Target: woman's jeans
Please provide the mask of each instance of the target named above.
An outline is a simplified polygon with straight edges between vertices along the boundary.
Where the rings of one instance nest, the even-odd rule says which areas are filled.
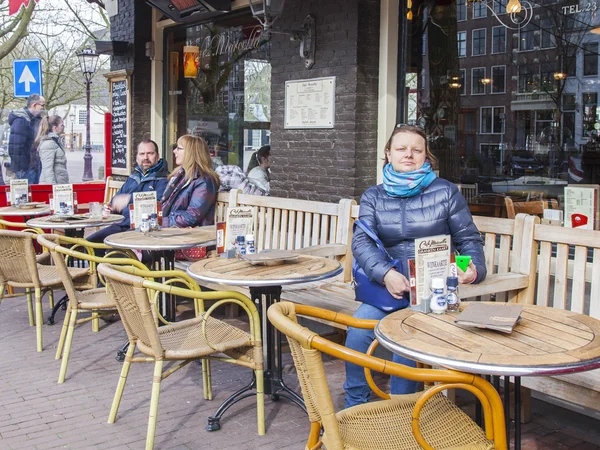
[[[346,380],[344,384],[344,388],[346,392],[345,401],[346,407],[352,406],[368,402],[371,391],[366,380],[363,367],[347,362],[346,363]],[[365,354],[374,339],[374,334],[373,330],[348,327],[346,342],[346,347]],[[396,377],[391,377],[390,382],[390,390],[392,394],[405,394],[417,392],[418,382]],[[358,309],[353,317],[363,319],[380,320],[388,314],[370,305],[363,303]],[[398,355],[394,354],[393,361],[397,363],[412,367],[416,367],[416,362]]]

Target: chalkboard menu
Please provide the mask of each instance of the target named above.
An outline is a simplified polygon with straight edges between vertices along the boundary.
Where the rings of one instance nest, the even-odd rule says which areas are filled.
[[[122,169],[127,175],[128,169],[128,141],[127,137],[128,121],[128,99],[127,80],[124,79],[116,81],[112,81],[111,86],[112,124],[111,132],[112,136],[111,149],[112,165],[114,173],[119,173]]]

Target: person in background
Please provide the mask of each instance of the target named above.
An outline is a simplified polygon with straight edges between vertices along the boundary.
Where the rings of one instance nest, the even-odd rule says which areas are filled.
[[[168,168],[166,162],[160,158],[158,146],[153,140],[142,140],[138,146],[136,160],[137,165],[133,172],[108,204],[104,205],[105,212],[124,215],[124,219],[120,222],[101,229],[88,237],[89,241],[102,243],[107,236],[120,232],[127,231],[130,229],[130,220],[129,205],[133,203],[133,199],[132,194],[138,192],[156,191],[158,201],[162,197],[167,185]]]
[[[40,163],[36,148],[34,143],[41,117],[45,111],[46,103],[45,99],[41,96],[37,94],[31,94],[27,99],[26,108],[11,111],[8,118],[8,122],[10,126],[10,132],[8,148],[11,161],[11,168],[17,179],[27,179],[30,184],[38,184],[40,173]]]
[[[268,196],[270,192],[270,173],[269,169],[271,164],[270,155],[270,145],[265,145],[255,152],[253,154],[248,165],[248,169],[247,169],[249,181],[264,191],[265,191]]]
[[[219,177],[221,186],[219,191],[223,192],[227,192],[233,189],[240,189],[245,194],[264,196],[268,194],[262,189],[252,183],[247,177],[239,166],[233,165],[220,165],[215,170]]]
[[[64,131],[64,120],[59,116],[55,115],[50,117],[44,117],[41,122],[35,143],[35,146],[38,150],[42,166],[39,184],[69,184],[69,177],[67,169],[67,160],[62,138]]]
[[[203,138],[190,135],[184,135],[178,139],[177,146],[174,151],[176,168],[170,175],[168,185],[162,197],[163,226],[174,227],[194,227],[214,224],[215,206],[220,183],[219,177],[213,169],[208,147]]]
[[[435,176],[432,165],[437,165],[437,160],[429,150],[425,133],[420,128],[406,125],[397,125],[385,147],[386,163],[383,170],[383,183],[368,189],[362,196],[360,203],[360,218],[381,240],[390,256],[402,261],[402,273],[396,270],[377,247],[375,243],[361,228],[357,227],[353,236],[352,247],[354,258],[370,279],[385,286],[389,292],[399,303],[399,310],[409,306],[408,293],[410,289],[408,269],[408,260],[415,257],[414,239],[438,235],[451,235],[452,245],[463,255],[471,255],[472,261],[465,272],[458,271],[459,283],[479,283],[486,277],[486,269],[482,238],[474,223],[466,201],[455,184]],[[346,362],[345,400],[348,407],[367,402],[370,394],[363,368]],[[348,327],[346,347],[365,353],[374,338],[373,330]],[[392,376],[390,386],[391,394],[404,394],[416,392],[417,382]],[[354,315],[355,318],[381,320],[387,313],[369,304],[362,303]],[[416,362],[394,354],[394,362],[415,367]]]

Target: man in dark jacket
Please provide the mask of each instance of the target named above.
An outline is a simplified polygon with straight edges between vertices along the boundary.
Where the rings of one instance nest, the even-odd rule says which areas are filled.
[[[8,118],[8,122],[10,126],[10,133],[8,149],[11,160],[11,168],[18,179],[28,179],[29,184],[38,184],[41,168],[37,151],[34,147],[34,143],[41,117],[45,110],[46,102],[44,98],[37,94],[32,94],[27,99],[27,104],[25,108],[17,110],[11,111]]]
[[[92,242],[103,242],[107,236],[120,232],[126,231],[130,229],[130,222],[129,205],[133,203],[133,193],[139,192],[156,191],[157,199],[161,198],[167,185],[168,168],[166,163],[160,157],[157,144],[151,140],[144,140],[138,146],[136,160],[137,166],[121,188],[111,200],[110,204],[104,206],[110,212],[123,215],[124,219],[121,222],[102,229],[89,236],[88,240]]]

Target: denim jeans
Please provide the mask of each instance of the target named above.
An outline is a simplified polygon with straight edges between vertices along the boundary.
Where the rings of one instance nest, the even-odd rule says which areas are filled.
[[[346,380],[344,384],[344,388],[346,392],[345,401],[346,408],[367,402],[371,392],[366,380],[363,367],[350,363],[346,362]],[[365,353],[375,337],[373,330],[348,327],[346,342],[346,347],[360,352]],[[390,390],[392,394],[405,394],[417,392],[418,382],[396,377],[391,377],[390,384]],[[380,320],[388,314],[370,305],[363,303],[359,308],[354,315],[355,318],[376,320]],[[394,354],[393,361],[397,363],[412,367],[416,367],[416,362],[398,355]]]
[[[41,172],[41,171],[31,168],[32,169],[16,171],[15,174],[15,178],[18,179],[27,179],[29,185],[36,184],[38,185]]]

